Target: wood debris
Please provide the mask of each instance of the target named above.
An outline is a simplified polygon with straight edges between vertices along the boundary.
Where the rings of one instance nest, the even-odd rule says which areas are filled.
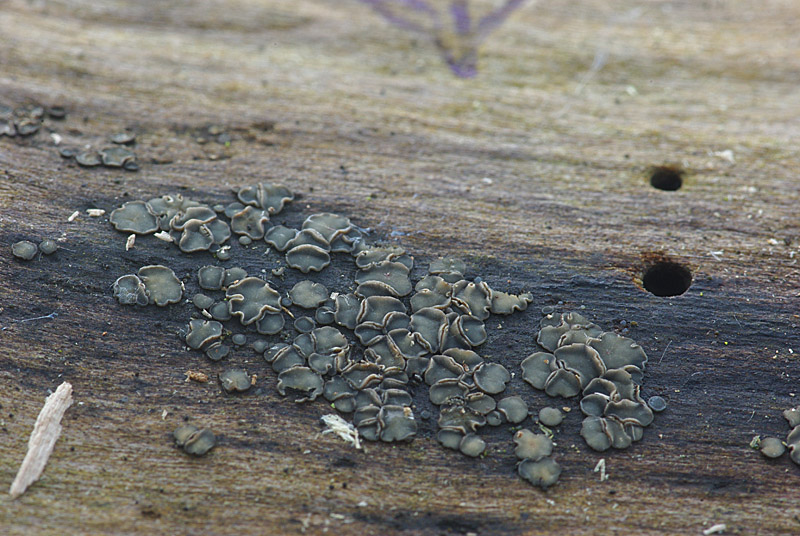
[[[185,372],[187,382],[191,380],[196,382],[203,383],[207,383],[209,380],[208,376],[204,373],[196,371],[190,371]]]
[[[13,499],[24,493],[28,487],[40,477],[54,448],[56,442],[62,431],[61,421],[65,412],[72,405],[72,387],[70,383],[64,382],[58,387],[56,391],[46,398],[44,406],[40,412],[28,442],[28,450],[20,468],[10,488],[9,493]]]

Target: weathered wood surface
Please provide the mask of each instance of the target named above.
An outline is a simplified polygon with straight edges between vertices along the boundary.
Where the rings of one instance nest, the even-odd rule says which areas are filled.
[[[779,411],[798,404],[798,167],[800,54],[796,2],[539,2],[517,12],[483,47],[477,79],[455,79],[426,40],[390,26],[361,3],[302,0],[214,2],[11,2],[0,4],[0,104],[65,104],[71,115],[53,128],[73,142],[93,143],[126,126],[138,130],[141,171],[86,170],[60,159],[46,131],[28,140],[0,138],[0,437],[0,484],[8,487],[25,452],[28,435],[46,394],[65,379],[73,383],[76,401],[43,478],[18,500],[0,499],[2,534],[465,534],[696,534],[718,522],[731,534],[798,534],[800,470],[786,458],[769,462],[746,446],[754,434],[784,436],[787,429]],[[103,219],[66,219],[74,211],[177,191],[205,201],[229,200],[228,187],[266,179],[284,182],[303,194],[291,215],[333,209],[398,240],[421,262],[444,253],[463,257],[496,288],[529,289],[536,299],[528,312],[503,320],[483,351],[512,368],[531,351],[539,307],[563,301],[565,309],[579,307],[608,330],[622,319],[639,322],[632,335],[651,356],[645,392],[665,396],[671,404],[631,449],[598,455],[578,437],[580,417],[574,410],[556,435],[563,472],[560,484],[544,493],[517,479],[507,429],[487,432],[491,455],[474,461],[440,448],[428,423],[411,445],[369,445],[366,455],[329,436],[317,437],[325,404],[295,405],[274,393],[274,374],[253,355],[241,351],[230,360],[258,372],[263,395],[223,396],[217,384],[184,383],[186,369],[216,374],[222,367],[184,349],[174,333],[186,322],[188,305],[162,310],[122,308],[110,296],[114,278],[165,257],[184,276],[208,259],[177,258],[169,247],[144,240],[131,251]],[[646,262],[658,251],[691,268],[696,280],[686,295],[659,299],[636,286]],[[185,416],[222,434],[222,444],[204,459],[190,459],[173,448],[169,434]],[[59,253],[24,264],[10,257],[11,242],[42,237],[65,238]],[[658,191],[646,183],[649,166],[674,163],[687,170],[685,186],[677,192]],[[196,132],[213,123],[234,135],[230,147],[196,144]],[[516,386],[535,409],[549,403],[544,394]],[[591,468],[604,457],[611,479],[601,484]],[[264,265],[260,250],[242,261],[254,272]],[[589,69],[598,53],[609,59],[596,73]]]

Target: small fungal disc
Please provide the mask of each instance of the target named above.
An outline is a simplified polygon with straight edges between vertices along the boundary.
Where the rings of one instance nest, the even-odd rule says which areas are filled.
[[[120,304],[127,305],[139,305],[144,306],[149,304],[150,300],[145,285],[137,275],[129,274],[120,277],[115,282],[113,286],[113,296],[118,300]]]
[[[85,151],[76,155],[75,159],[78,164],[84,167],[94,167],[99,166],[103,163],[101,157],[96,151]]]
[[[655,395],[649,398],[647,402],[649,407],[655,412],[659,412],[663,411],[667,408],[667,404],[665,400],[660,396]],[[798,422],[800,425],[800,418]]]
[[[37,246],[33,243],[29,241],[20,241],[12,244],[12,251],[13,255],[21,259],[26,260],[32,260],[35,256],[38,251]]]
[[[44,239],[46,240],[41,241],[39,245],[39,250],[46,255],[49,255],[53,253],[58,249],[57,245],[54,241],[49,239]]]
[[[651,409],[644,403],[626,399],[616,401],[610,401],[605,408],[605,416],[614,417],[624,423],[636,424],[645,427],[652,423],[654,417]]]
[[[178,241],[178,245],[181,250],[186,253],[191,253],[201,251],[207,251],[215,243],[213,234],[207,225],[198,220],[190,220],[185,226]]]
[[[248,390],[251,386],[251,380],[247,372],[241,369],[229,369],[220,374],[219,378],[223,389],[228,393],[235,392],[243,392]]]
[[[354,294],[340,294],[335,299],[335,308],[334,317],[337,324],[351,329],[355,329],[361,305],[359,300]]]
[[[198,282],[200,287],[207,290],[221,290],[225,276],[225,269],[218,266],[202,266],[198,272]]]
[[[316,327],[315,323],[313,319],[307,316],[303,316],[297,318],[294,322],[294,327],[298,332],[303,333],[308,333],[312,331]]]
[[[494,398],[483,393],[479,392],[467,395],[467,406],[482,415],[487,415],[492,412],[497,408],[497,403]]]
[[[229,310],[228,303],[224,301],[220,301],[211,306],[208,310],[214,320],[221,321],[226,321],[230,319],[231,315]]]
[[[242,346],[246,343],[247,339],[245,335],[241,333],[237,333],[232,336],[231,340],[234,344],[238,346]]]
[[[130,232],[143,235],[153,233],[159,230],[158,220],[156,216],[149,205],[143,201],[132,201],[124,204],[119,208],[111,212],[109,219],[110,223],[119,231],[126,232]]]
[[[552,440],[547,436],[543,434],[537,434],[527,429],[523,429],[516,432],[514,436],[514,443],[516,444],[515,455],[520,459],[529,459],[533,461],[537,461],[552,454],[553,446]]]
[[[765,457],[772,458],[777,458],[784,454],[786,449],[780,439],[773,437],[768,437],[761,441],[760,451]]]
[[[520,396],[511,396],[500,400],[497,404],[497,408],[506,418],[510,423],[515,424],[520,423],[526,419],[528,415],[528,406]]]
[[[324,285],[308,280],[304,280],[299,282],[290,290],[289,295],[295,305],[300,307],[309,309],[317,307],[328,299],[329,294],[327,289]]]
[[[246,270],[239,267],[232,267],[224,270],[223,287],[228,287],[246,278],[247,274]]]
[[[206,356],[213,361],[219,361],[227,356],[230,352],[230,347],[226,345],[219,342],[215,342],[208,347],[205,352]]]
[[[546,489],[557,482],[561,472],[561,466],[551,458],[546,458],[539,461],[535,461],[527,459],[522,461],[518,466],[518,472],[520,476],[532,484],[540,487]]]
[[[495,314],[508,315],[518,311],[524,311],[533,300],[532,293],[527,293],[516,295],[508,294],[504,292],[493,291],[491,302],[491,312]]]
[[[484,392],[488,394],[497,394],[503,391],[511,378],[510,373],[502,365],[495,363],[483,363],[476,368],[474,372],[474,378],[476,386]]]
[[[196,456],[203,456],[216,445],[216,438],[210,430],[204,429],[197,431],[187,438],[183,446],[183,450],[187,453]]]
[[[199,293],[192,296],[192,303],[199,309],[204,310],[208,309],[215,304],[214,299],[204,294]]]
[[[430,401],[435,405],[441,405],[453,398],[466,396],[469,390],[468,386],[462,383],[457,379],[444,379],[437,382],[432,386],[430,387],[429,394]]]
[[[269,214],[277,214],[282,210],[286,202],[290,202],[294,199],[294,195],[289,189],[284,186],[270,183],[260,183],[255,185],[243,187],[238,190],[237,196],[242,203],[255,206],[267,210]]]
[[[182,298],[184,286],[171,269],[165,266],[159,265],[151,265],[142,267],[138,271],[138,276],[142,280],[149,295],[150,304],[154,303],[158,306],[164,306],[174,303],[178,303]]]
[[[485,441],[475,434],[466,434],[461,440],[459,444],[459,449],[465,456],[475,457],[479,456],[485,451],[486,447]]]
[[[610,400],[609,397],[601,393],[593,393],[584,396],[580,402],[581,411],[587,416],[593,416],[600,417],[604,416],[606,408]]]
[[[557,408],[549,407],[544,407],[539,412],[539,422],[544,425],[550,427],[554,427],[559,425],[563,422],[564,416],[561,410]]]

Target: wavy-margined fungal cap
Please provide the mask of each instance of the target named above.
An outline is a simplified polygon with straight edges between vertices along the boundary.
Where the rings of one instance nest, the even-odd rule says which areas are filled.
[[[461,453],[467,456],[472,457],[480,456],[485,451],[486,447],[485,441],[475,434],[466,434],[461,440],[459,444],[459,449]]]
[[[218,266],[213,266],[209,265],[201,267],[198,271],[198,282],[200,287],[207,290],[219,290],[222,288],[225,277],[225,268]]]
[[[210,207],[204,206],[196,206],[185,209],[185,211],[177,212],[170,221],[170,229],[178,231],[182,231],[189,222],[193,220],[197,220],[202,224],[209,223],[217,218],[217,214]]]
[[[192,302],[198,309],[205,310],[209,309],[215,303],[214,299],[204,294],[199,293],[192,296]]]
[[[449,429],[440,429],[437,434],[437,440],[445,447],[454,450],[460,450],[460,444],[465,435],[460,431]]]
[[[238,317],[243,325],[249,325],[261,319],[265,314],[281,312],[280,294],[265,281],[256,277],[247,277],[234,284],[229,286],[226,292],[230,314]]]
[[[552,372],[545,383],[544,389],[547,395],[555,397],[558,396],[565,398],[569,398],[575,396],[581,392],[581,381],[578,374],[568,369],[558,368]]]
[[[208,310],[214,320],[222,322],[229,320],[231,317],[228,305],[228,303],[224,301],[220,301],[211,306]]]
[[[492,313],[503,315],[509,315],[517,311],[524,311],[533,300],[533,295],[529,292],[517,295],[496,291],[492,291],[492,299],[490,308]]]
[[[611,332],[606,332],[592,340],[590,340],[588,344],[597,351],[603,361],[608,369],[616,369],[631,365],[635,366],[642,371],[644,371],[648,359],[646,354],[643,349],[630,338],[623,337]]]
[[[197,426],[191,425],[182,425],[175,429],[173,433],[173,437],[175,440],[177,446],[183,447],[188,439],[193,434],[199,430]]]
[[[480,392],[468,393],[465,398],[467,406],[480,414],[486,416],[497,408],[497,403],[493,397]]]
[[[618,401],[612,400],[606,406],[604,415],[608,417],[613,417],[625,424],[630,423],[645,427],[652,423],[654,417],[652,411],[646,404],[641,401],[623,399]]]
[[[355,279],[358,284],[356,295],[366,297],[380,295],[398,297],[406,296],[411,293],[413,287],[409,278],[409,270],[407,266],[398,262],[388,261],[381,261],[364,270],[359,271]]]
[[[486,320],[489,316],[491,312],[492,296],[492,291],[485,282],[476,283],[463,280],[453,283],[451,297],[452,305],[464,313],[469,314],[481,320]]]
[[[533,461],[537,461],[552,454],[553,446],[552,440],[547,435],[534,433],[527,429],[523,429],[516,432],[513,438],[515,445],[515,455],[520,459],[529,459]]]
[[[537,337],[537,342],[544,348],[552,352],[561,345],[571,344],[573,342],[581,342],[581,339],[586,340],[591,337],[595,337],[600,336],[603,332],[601,328],[595,324],[588,323],[584,324],[572,324],[563,319],[558,325],[543,325],[541,328]],[[573,313],[567,313],[564,317],[568,315]],[[585,320],[582,316],[578,318]]]
[[[149,296],[144,284],[138,276],[132,274],[128,274],[120,277],[116,280],[113,286],[113,296],[118,300],[120,304],[127,305],[137,305],[144,306],[149,304]]]
[[[360,313],[361,303],[360,299],[353,294],[338,294],[334,300],[335,304],[334,318],[337,324],[354,330],[358,322],[358,317]]]
[[[455,430],[463,434],[475,431],[486,424],[486,418],[477,412],[461,403],[456,403],[452,403],[441,407],[438,422],[439,428]]]
[[[221,323],[213,320],[209,321],[198,319],[192,319],[189,323],[189,329],[186,338],[186,342],[189,347],[193,349],[200,349],[210,343],[220,338],[222,334],[223,327]]]
[[[148,203],[140,200],[125,203],[121,207],[113,210],[109,218],[110,223],[119,231],[126,232],[130,232],[143,235],[154,233],[159,230],[159,225],[157,215]]]
[[[497,404],[497,410],[503,414],[507,421],[513,424],[518,424],[524,421],[528,416],[528,405],[521,397],[514,395],[501,399]]]
[[[765,457],[772,458],[777,458],[784,454],[786,448],[779,438],[769,437],[762,440],[760,446],[760,451]]]
[[[793,428],[800,425],[800,406],[794,408],[785,410],[782,414],[789,424],[789,426]]]
[[[391,313],[406,313],[405,305],[395,297],[387,296],[372,296],[366,298],[361,301],[358,313],[356,319],[357,324],[370,323],[385,327]],[[340,295],[337,299],[337,312],[339,303]]]
[[[266,225],[269,221],[269,214],[265,211],[252,206],[248,206],[235,214],[231,219],[231,230],[238,235],[244,235],[254,240],[259,240],[265,237]]]
[[[181,299],[183,294],[184,286],[171,269],[162,265],[150,265],[142,267],[138,270],[138,275],[144,284],[149,298],[149,303],[159,306],[165,306],[169,304],[178,303]]]
[[[545,407],[545,408],[540,409],[538,416],[540,424],[550,427],[554,427],[560,425],[563,421],[564,415],[560,409],[552,407]]]
[[[384,405],[380,410],[377,418],[381,426],[380,439],[385,442],[402,441],[408,439],[416,434],[417,430],[417,425],[410,407],[406,407],[395,405]]]
[[[406,255],[405,249],[391,245],[390,247],[369,247],[359,252],[355,257],[355,262],[357,267],[364,270],[372,268],[374,265],[384,261],[399,262],[407,267],[411,270],[413,267],[413,257]]]
[[[307,367],[298,365],[285,370],[278,375],[278,382],[277,389],[281,395],[286,395],[286,389],[291,389],[299,391],[305,394],[305,396],[295,401],[300,402],[308,400],[313,401],[323,392],[324,382],[322,377]]]
[[[198,220],[190,220],[183,226],[183,230],[177,243],[182,252],[189,253],[203,251],[207,251],[215,242],[213,234],[207,225]]]
[[[580,404],[581,411],[587,416],[592,416],[601,417],[605,415],[606,407],[611,400],[609,396],[601,393],[592,393],[587,395],[586,395],[581,399]]]
[[[497,394],[502,392],[511,378],[510,374],[507,369],[501,365],[496,363],[488,363],[484,363],[476,367],[473,374],[475,385],[482,391],[488,394]]]
[[[311,318],[307,316],[302,316],[296,318],[293,324],[295,330],[301,333],[310,333],[316,326],[315,321]]]
[[[274,371],[279,374],[286,370],[296,366],[304,366],[307,364],[306,359],[294,346],[289,346],[287,345],[277,350],[271,364]]]
[[[201,429],[195,431],[186,437],[182,447],[185,452],[191,455],[198,456],[202,456],[216,446],[216,437],[209,429]]]
[[[110,167],[122,167],[127,163],[134,160],[136,156],[134,152],[124,147],[106,147],[99,151],[100,156],[104,165]]]
[[[259,183],[255,185],[243,187],[238,190],[237,196],[240,201],[245,204],[255,206],[264,209],[270,214],[278,214],[284,207],[287,202],[294,200],[294,195],[286,186],[270,183]]]
[[[606,432],[605,419],[595,416],[590,416],[583,420],[580,434],[592,449],[601,452],[607,450],[611,445],[611,440]]]
[[[309,216],[304,221],[302,225],[302,230],[312,229],[319,233],[329,244],[341,236],[346,234],[354,228],[350,219],[344,216],[332,213],[318,213]]]
[[[521,367],[523,371],[523,380],[535,388],[541,390],[545,389],[545,385],[552,372],[552,368],[556,358],[553,354],[544,352],[537,352],[530,355],[521,362]]]
[[[223,288],[228,287],[242,280],[247,277],[247,271],[240,267],[230,267],[232,268],[225,269],[223,281]]]
[[[487,339],[487,335],[483,321],[471,315],[459,315],[450,326],[450,333],[456,336],[469,346],[476,347],[484,343]]]
[[[445,335],[449,327],[446,315],[443,311],[430,307],[419,309],[419,310],[412,314],[409,321],[409,329],[419,335],[423,344],[429,352],[434,353],[438,351],[440,342]]]
[[[265,242],[274,247],[278,251],[282,252],[286,250],[291,241],[296,238],[298,231],[281,225],[277,225],[267,230],[264,237]]]
[[[37,246],[32,242],[23,240],[15,243],[12,246],[12,254],[16,257],[25,260],[32,260],[38,252]]]
[[[461,381],[457,378],[449,378],[440,380],[430,387],[429,396],[431,403],[435,405],[441,405],[454,398],[461,397],[465,397],[469,391],[469,386]]]
[[[585,387],[591,380],[600,376],[606,372],[606,368],[597,351],[585,344],[577,343],[557,348],[554,352],[555,361],[558,367],[566,368],[573,372],[577,373],[580,379],[581,388]]]
[[[429,385],[433,385],[441,380],[459,378],[463,376],[466,372],[464,366],[458,363],[453,357],[446,355],[434,355],[429,360],[427,369],[424,373],[424,380]]]
[[[232,369],[227,369],[219,375],[220,382],[224,390],[229,393],[234,392],[243,392],[248,390],[251,386],[251,379],[245,370],[236,368]]]
[[[428,271],[431,274],[458,274],[463,275],[466,270],[466,265],[462,260],[450,257],[442,257],[430,263]]]
[[[518,464],[518,474],[523,478],[532,484],[540,487],[545,490],[557,482],[561,472],[561,466],[551,458],[545,458],[536,462],[527,458]]]
[[[305,274],[311,271],[320,271],[329,265],[331,259],[328,251],[318,246],[309,244],[303,244],[291,248],[286,253],[286,259],[287,265]]]
[[[294,285],[288,293],[294,304],[300,307],[309,309],[317,307],[328,299],[329,294],[327,289],[324,285],[308,280],[303,280]]]

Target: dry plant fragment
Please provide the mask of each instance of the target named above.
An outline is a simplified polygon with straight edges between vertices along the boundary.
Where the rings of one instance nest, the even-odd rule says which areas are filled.
[[[209,380],[208,376],[204,373],[190,370],[185,373],[187,382],[191,380],[200,383],[207,383]]]
[[[47,397],[44,405],[38,417],[28,443],[28,450],[20,468],[10,488],[9,493],[13,499],[24,493],[28,487],[40,477],[62,431],[61,420],[65,412],[72,403],[72,387],[70,383],[64,382],[58,387],[56,391]]]

